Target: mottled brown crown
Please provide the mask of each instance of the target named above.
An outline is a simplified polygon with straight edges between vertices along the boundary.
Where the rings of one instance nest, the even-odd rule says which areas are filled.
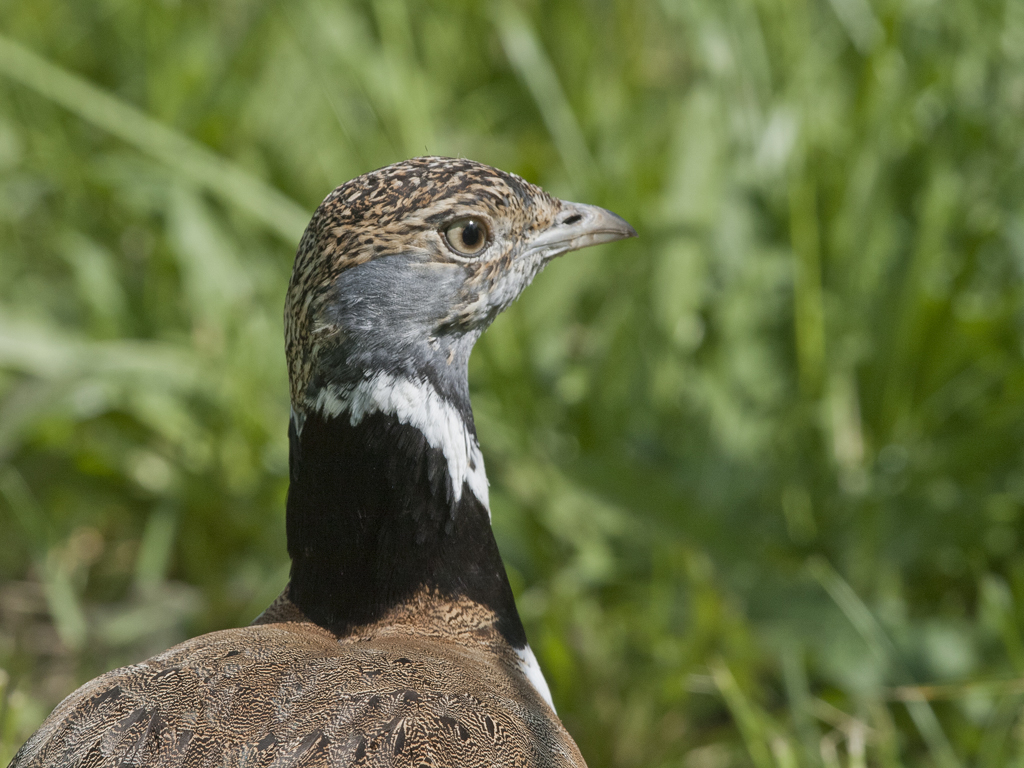
[[[323,340],[345,333],[326,320],[324,311],[332,286],[343,271],[377,258],[406,252],[435,261],[461,264],[467,270],[467,281],[485,291],[511,263],[516,243],[533,232],[549,228],[563,203],[515,175],[470,160],[439,157],[422,157],[400,162],[357,177],[334,190],[317,209],[299,245],[285,306],[285,335],[293,405],[300,408]],[[444,243],[442,228],[455,219],[484,213],[491,220],[495,244],[487,258],[475,261],[459,259]]]

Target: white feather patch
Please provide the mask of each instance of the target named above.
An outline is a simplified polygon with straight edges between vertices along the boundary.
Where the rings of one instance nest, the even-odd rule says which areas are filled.
[[[523,649],[516,649],[516,651],[521,669],[535,689],[555,712],[555,708],[552,699],[549,687],[544,677],[537,660],[528,643]]]
[[[356,426],[368,415],[378,412],[393,416],[401,423],[417,428],[431,447],[440,450],[446,459],[456,501],[461,499],[463,484],[468,483],[470,490],[488,511],[490,516],[488,486],[483,459],[476,437],[470,432],[458,410],[441,397],[429,382],[411,380],[380,372],[350,387],[326,386],[320,390],[312,407],[326,417],[335,417],[348,412],[351,425]]]

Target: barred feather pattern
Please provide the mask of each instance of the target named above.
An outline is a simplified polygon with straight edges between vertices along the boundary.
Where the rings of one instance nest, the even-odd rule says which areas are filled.
[[[65,699],[12,761],[16,767],[64,766],[68,768],[135,766],[206,768],[308,766],[420,767],[424,766],[586,768],[574,742],[522,671],[517,655],[488,625],[478,606],[434,601],[428,610],[412,604],[380,624],[343,639],[305,620],[282,597],[254,626],[211,633],[180,644],[144,662],[112,671],[90,682]]]

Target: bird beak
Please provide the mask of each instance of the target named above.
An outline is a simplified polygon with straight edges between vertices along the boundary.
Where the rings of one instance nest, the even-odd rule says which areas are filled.
[[[529,254],[540,256],[545,261],[565,253],[590,246],[638,236],[637,232],[624,219],[613,213],[597,206],[563,201],[561,210],[553,224],[532,238],[527,250]]]

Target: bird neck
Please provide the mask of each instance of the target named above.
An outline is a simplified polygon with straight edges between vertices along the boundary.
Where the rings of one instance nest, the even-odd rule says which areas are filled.
[[[474,601],[495,617],[495,629],[515,648],[525,647],[526,638],[490,524],[486,478],[468,403],[451,402],[427,380],[378,373],[344,386],[323,386],[312,400],[314,406],[301,419],[293,418],[290,429],[291,477],[287,503],[287,537],[292,563],[289,598],[309,619],[342,637],[379,620],[426,591],[444,598]]]

